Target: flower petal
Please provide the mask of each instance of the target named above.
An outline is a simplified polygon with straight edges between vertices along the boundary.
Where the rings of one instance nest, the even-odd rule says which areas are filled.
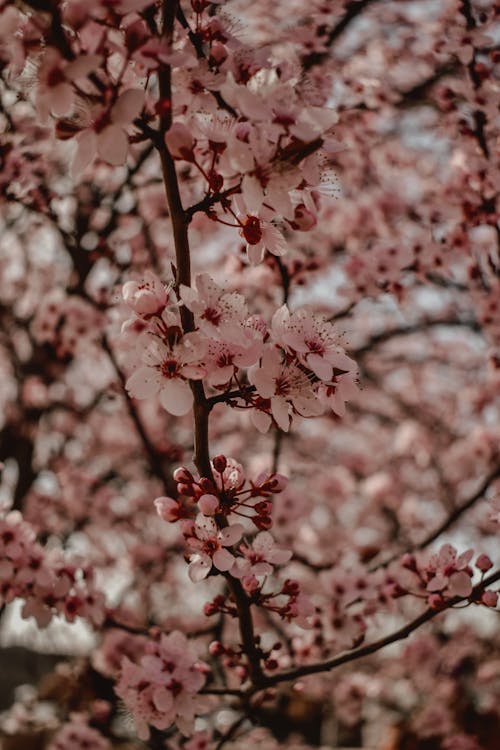
[[[188,413],[192,406],[192,396],[190,388],[186,381],[176,378],[164,381],[160,393],[160,403],[166,411],[175,416],[182,416]]]
[[[233,555],[226,549],[222,549],[217,550],[213,556],[213,563],[217,569],[223,572],[229,571],[233,566],[235,559]]]
[[[128,138],[124,130],[116,125],[109,125],[97,135],[97,150],[102,159],[113,166],[117,166],[125,164],[128,153]]]

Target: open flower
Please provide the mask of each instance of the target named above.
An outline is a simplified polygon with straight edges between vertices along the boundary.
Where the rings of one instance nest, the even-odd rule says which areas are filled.
[[[278,547],[270,533],[266,531],[261,531],[253,540],[251,547],[242,544],[240,547],[243,557],[237,559],[236,564],[232,571],[233,576],[240,578],[251,575],[256,576],[270,575],[273,571],[273,565],[281,565],[289,561],[292,556],[292,552]]]
[[[243,296],[237,293],[229,293],[224,291],[212,278],[208,273],[197,274],[195,281],[195,288],[181,285],[180,294],[182,302],[195,316],[196,322],[201,331],[214,338],[239,344],[244,347],[247,340],[250,345],[252,341],[249,335],[249,331],[243,328],[245,319],[248,314],[247,307]]]
[[[192,396],[188,380],[201,380],[206,372],[200,363],[203,356],[205,343],[197,333],[185,335],[179,342],[169,347],[164,343],[154,339],[150,341],[142,356],[145,366],[141,367],[133,373],[126,383],[127,391],[134,397],[140,399],[150,398],[158,394],[161,405],[171,414],[175,416],[182,416],[190,410],[192,405]]]
[[[457,596],[468,597],[472,591],[472,572],[468,565],[474,554],[472,548],[458,556],[454,546],[445,543],[440,549],[438,554],[431,557],[427,570],[430,579],[427,584],[427,591],[434,593],[445,593],[449,596]]]
[[[127,158],[129,145],[126,129],[140,114],[144,105],[144,91],[137,89],[128,89],[121,94],[110,108],[98,107],[87,115],[87,124],[76,137],[77,147],[72,166],[72,175],[79,175],[93,160],[97,154],[107,163],[116,166],[124,164]]]
[[[200,514],[196,518],[193,531],[195,536],[189,537],[189,546],[197,551],[190,556],[190,562],[188,570],[189,576],[193,582],[199,582],[207,576],[213,566],[222,572],[230,571],[234,564],[236,557],[226,548],[233,545],[240,540],[244,530],[242,524],[236,524],[219,529],[214,519]]]
[[[272,326],[274,338],[294,351],[302,364],[310,369],[321,381],[330,381],[336,371],[354,371],[356,367],[355,362],[346,355],[344,351],[339,345],[333,325],[325,319],[302,308],[291,314],[285,304],[273,315]]]
[[[122,293],[124,301],[128,304],[135,313],[141,317],[148,318],[154,315],[160,315],[168,301],[168,292],[162,282],[152,271],[146,270],[144,274],[144,278],[141,282],[135,281],[129,281],[124,284]]]
[[[324,410],[315,395],[308,376],[294,364],[287,364],[277,348],[268,348],[264,353],[260,365],[250,368],[248,372],[249,381],[254,385],[258,393],[262,398],[270,400],[270,411],[278,426],[285,432],[289,430],[291,415],[295,412],[302,416],[319,416]],[[257,429],[266,432],[272,421],[261,412],[255,412],[252,418]]]
[[[122,662],[122,672],[115,691],[132,713],[139,738],[146,741],[149,737],[149,724],[160,730],[166,729],[174,722],[185,736],[192,731],[195,714],[203,711],[204,699],[197,695],[204,683],[203,665],[197,662],[196,657],[185,635],[176,630],[168,635],[162,634],[160,641],[156,643],[151,642],[147,644],[149,652],[142,656],[139,664],[135,664],[125,656]]]

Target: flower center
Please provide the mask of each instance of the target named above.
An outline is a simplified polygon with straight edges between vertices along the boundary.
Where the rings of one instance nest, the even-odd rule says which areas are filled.
[[[178,364],[176,360],[171,359],[167,359],[161,364],[160,369],[162,375],[167,378],[174,378],[178,373]]]

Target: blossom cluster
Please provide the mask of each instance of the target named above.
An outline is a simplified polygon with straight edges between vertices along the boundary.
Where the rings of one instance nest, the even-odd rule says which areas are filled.
[[[110,750],[111,746],[110,741],[98,731],[87,724],[83,717],[73,716],[71,721],[63,725],[53,738],[48,746],[48,750],[85,750],[89,748],[93,750]]]
[[[261,432],[266,432],[273,422],[282,430],[288,431],[295,416],[310,417],[321,415],[327,407],[341,417],[345,411],[345,402],[356,394],[356,364],[346,354],[331,322],[301,307],[292,314],[285,304],[276,311],[269,326],[258,315],[250,315],[245,299],[238,293],[225,291],[207,274],[198,274],[194,288],[181,285],[179,301],[171,300],[171,293],[152,272],[148,272],[142,283],[131,281],[126,283],[123,292],[124,299],[135,315],[124,324],[124,334],[132,336],[141,365],[127,380],[127,389],[133,397],[143,399],[158,395],[161,405],[172,414],[179,416],[188,412],[193,404],[189,381],[200,380],[220,394],[216,397],[234,406],[250,409],[253,423]],[[195,330],[182,333],[179,305],[184,306],[193,315]]]
[[[31,526],[22,520],[22,515],[15,510],[0,517],[0,605],[10,602],[17,598],[24,599],[24,604],[21,614],[25,619],[33,615],[39,627],[46,627],[54,615],[62,615],[67,621],[72,622],[78,617],[82,617],[98,627],[104,620],[104,597],[95,587],[92,567],[86,564],[67,561],[59,549],[47,550],[36,541],[35,534]]]
[[[490,607],[495,608],[498,601],[498,593],[494,590],[480,588],[476,596],[474,592],[474,568],[484,577],[485,573],[493,567],[493,563],[486,554],[480,554],[472,567],[471,562],[474,556],[474,551],[470,549],[460,554],[451,544],[444,544],[436,554],[417,556],[409,553],[403,556],[401,563],[403,567],[409,574],[408,579],[402,577],[400,594],[406,593],[413,594],[426,599],[429,606],[436,609],[446,606],[447,600],[457,597]]]
[[[170,523],[180,522],[188,550],[188,574],[193,582],[198,582],[210,575],[226,574],[240,581],[243,589],[254,603],[278,614],[284,619],[293,620],[303,627],[309,627],[309,619],[314,612],[313,606],[296,581],[287,580],[276,589],[266,585],[267,578],[275,576],[275,567],[283,565],[291,559],[292,552],[277,545],[269,530],[272,526],[272,498],[286,487],[286,478],[278,474],[262,474],[247,484],[243,468],[233,459],[218,455],[212,461],[213,479],[205,477],[195,478],[187,468],[181,467],[174,472],[178,494],[177,498],[160,497],[155,500],[155,506],[161,518]],[[204,611],[208,616],[222,611],[236,617],[235,608],[225,596],[219,595],[204,607]],[[236,515],[243,523],[231,522]],[[253,526],[260,530],[256,535],[251,530]]]
[[[272,572],[271,564],[282,564],[290,559],[292,553],[275,548],[271,534],[267,531],[271,526],[272,496],[281,492],[288,482],[283,475],[263,473],[247,484],[243,467],[233,459],[219,454],[212,461],[213,479],[207,477],[195,478],[186,467],[180,467],[174,471],[178,494],[177,498],[160,497],[155,500],[155,506],[160,517],[167,522],[181,521],[183,534],[191,551],[189,573],[193,581],[200,581],[209,574],[213,565],[218,571],[229,572],[235,577],[242,578],[252,575],[265,575]],[[245,524],[228,522],[229,517],[237,516],[261,530],[250,547],[243,544],[239,547],[241,555],[238,560],[228,550],[240,541],[246,529]]]
[[[207,701],[198,694],[205,682],[206,665],[198,660],[185,635],[177,630],[168,635],[162,634],[158,641],[148,641],[144,654],[136,664],[125,656],[122,662],[121,675],[115,689],[127,708],[132,713],[139,737],[146,741],[149,737],[149,724],[162,731],[175,723],[183,734],[188,735],[192,732],[195,715],[203,712]]]

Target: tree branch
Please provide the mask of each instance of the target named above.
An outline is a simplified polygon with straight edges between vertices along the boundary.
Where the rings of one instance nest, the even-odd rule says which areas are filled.
[[[372,643],[323,662],[303,666],[278,674],[266,676],[259,687],[264,688],[273,686],[282,682],[292,681],[308,675],[330,671],[346,663],[363,658],[376,652],[395,642],[406,639],[410,634],[427,622],[433,619],[444,611],[464,601],[468,601],[471,597],[463,597],[457,596],[450,599],[442,609],[428,609],[416,618],[391,634]],[[500,579],[500,570],[484,579],[481,583],[474,587],[472,596],[477,595],[487,587]]]

